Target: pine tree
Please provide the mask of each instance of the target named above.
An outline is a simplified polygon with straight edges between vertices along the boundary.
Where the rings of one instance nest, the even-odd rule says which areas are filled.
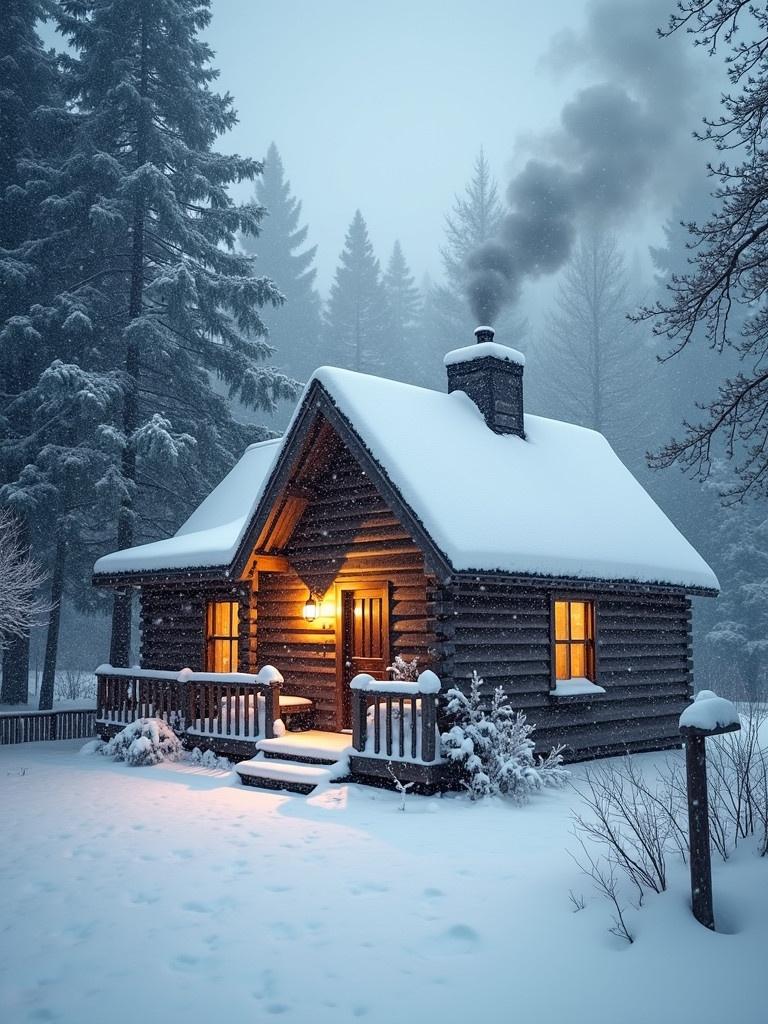
[[[445,219],[445,243],[440,250],[445,282],[434,285],[425,296],[425,317],[422,334],[425,351],[423,359],[423,384],[440,388],[444,386],[443,357],[447,351],[473,343],[473,329],[477,326],[466,295],[465,262],[468,255],[480,245],[496,236],[500,228],[504,210],[488,163],[482,149],[475,161],[472,175],[463,194],[455,196],[453,207]],[[500,341],[515,345],[525,330],[525,324],[507,311],[494,326]]]
[[[400,242],[396,240],[383,279],[386,307],[386,342],[389,355],[389,368],[397,379],[408,380],[416,377],[419,359],[417,326],[421,311],[421,295],[407,264]]]
[[[329,355],[338,365],[367,372],[380,372],[384,365],[385,355],[382,350],[385,343],[386,313],[386,301],[379,262],[375,255],[362,214],[357,210],[348,230],[330,294],[325,320],[325,331]]]
[[[0,46],[0,257],[0,463],[0,486],[16,477],[27,461],[27,452],[16,442],[36,427],[17,400],[35,382],[47,361],[49,352],[39,332],[14,319],[35,302],[42,310],[57,278],[61,257],[57,238],[48,235],[40,193],[45,191],[45,178],[37,173],[38,163],[56,153],[62,141],[54,109],[61,103],[58,71],[53,54],[46,52],[36,30],[38,22],[48,17],[51,5],[45,0],[8,0],[4,7]],[[27,702],[29,651],[29,633],[23,631],[11,637],[3,654],[2,701]],[[34,525],[28,518],[31,510],[15,509],[20,543],[27,548],[33,540]],[[45,561],[45,552],[37,552]]]
[[[266,212],[258,236],[244,235],[241,240],[245,251],[255,257],[260,270],[277,283],[286,300],[285,305],[266,312],[262,318],[269,330],[270,343],[276,347],[279,364],[288,375],[305,380],[319,363],[321,320],[321,304],[315,285],[316,271],[314,265],[316,246],[304,248],[308,231],[307,225],[300,226],[302,203],[293,196],[278,149],[274,142],[270,146],[256,188],[256,200]]]
[[[33,206],[25,192],[26,176],[25,162],[44,142],[37,116],[38,108],[51,104],[57,96],[58,77],[54,55],[45,51],[36,29],[38,22],[48,17],[50,5],[46,0],[5,0],[0,38],[0,198],[0,247],[7,252],[29,237],[30,220],[34,212]],[[3,276],[3,302],[8,300],[5,290],[13,280]]]
[[[654,373],[656,366],[652,351],[640,331],[625,318],[632,303],[628,277],[623,256],[614,237],[599,229],[586,231],[561,279],[554,303],[554,308],[547,318],[531,364],[530,387],[535,406],[546,414],[585,426],[605,434],[619,455],[634,469],[643,469],[650,420],[649,395],[642,386]]]
[[[161,524],[151,515],[159,493],[173,511],[180,509],[185,482],[193,500],[212,477],[219,477],[233,461],[232,437],[242,434],[211,387],[211,373],[249,407],[268,409],[296,392],[287,376],[257,364],[270,354],[258,309],[266,303],[279,304],[280,296],[270,279],[254,277],[251,259],[233,250],[238,232],[258,233],[259,211],[252,205],[236,206],[227,192],[230,183],[254,178],[261,170],[257,161],[215,153],[212,145],[237,121],[230,96],[213,93],[212,52],[198,37],[211,20],[209,0],[62,0],[58,20],[72,53],[62,58],[77,144],[54,178],[62,215],[82,222],[81,197],[88,196],[87,217],[91,236],[86,260],[98,268],[69,291],[82,304],[83,330],[99,337],[82,355],[97,365],[122,370],[121,414],[101,440],[112,447],[113,465],[99,485],[116,508],[116,547],[128,547]],[[131,594],[117,593],[114,604],[111,659],[125,664],[130,636]]]
[[[764,503],[743,500],[729,503],[709,522],[712,556],[723,590],[709,616],[706,639],[719,679],[727,678],[733,697],[763,702],[766,696],[766,670],[768,662],[768,519]],[[733,490],[738,485],[732,467],[723,460],[717,460],[704,491],[713,491],[716,498]]]
[[[454,292],[462,293],[464,280],[464,266],[467,256],[482,243],[496,236],[500,228],[503,215],[503,207],[498,194],[498,187],[491,172],[482,147],[474,165],[472,178],[467,184],[464,194],[455,196],[452,211],[445,217],[445,229],[446,241],[440,252],[447,283]]]

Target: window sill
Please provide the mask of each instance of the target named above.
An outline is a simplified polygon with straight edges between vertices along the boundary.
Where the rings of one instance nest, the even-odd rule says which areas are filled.
[[[550,697],[558,700],[579,697],[592,697],[597,696],[606,692],[604,688],[585,678],[575,678],[567,680],[559,680],[554,688],[549,691]]]

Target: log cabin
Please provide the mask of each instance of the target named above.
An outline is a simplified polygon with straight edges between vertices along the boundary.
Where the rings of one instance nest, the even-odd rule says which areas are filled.
[[[305,792],[335,763],[362,780],[385,777],[397,761],[399,776],[434,786],[446,783],[439,741],[446,689],[467,686],[475,670],[489,693],[499,685],[535,725],[539,749],[561,742],[571,760],[679,745],[678,718],[692,691],[691,596],[717,594],[715,574],[617,457],[604,437],[588,429],[524,412],[524,356],[496,342],[491,328],[477,328],[475,343],[446,355],[447,388],[444,393],[344,369],[321,367],[309,380],[284,437],[252,445],[173,537],[104,556],[95,565],[94,582],[100,586],[138,591],[141,668],[101,666],[97,720],[105,736],[143,713],[163,714],[186,734],[187,742],[248,760],[240,776],[255,785],[291,785]],[[416,664],[430,684],[387,677],[397,655]]]

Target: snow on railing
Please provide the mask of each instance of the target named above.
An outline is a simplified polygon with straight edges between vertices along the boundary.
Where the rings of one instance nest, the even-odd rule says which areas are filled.
[[[142,717],[160,717],[176,730],[199,736],[226,736],[238,739],[272,738],[275,734],[276,723],[280,721],[280,687],[284,677],[272,666],[266,665],[257,673],[218,673],[196,672],[186,667],[179,672],[137,668],[119,668],[102,664],[97,670],[97,720],[111,724],[128,724]]]
[[[433,763],[441,761],[437,720],[440,703],[441,682],[438,675],[427,669],[414,681],[392,680],[376,680],[368,674],[359,674],[351,680],[353,727],[353,748],[366,756],[419,763]]]

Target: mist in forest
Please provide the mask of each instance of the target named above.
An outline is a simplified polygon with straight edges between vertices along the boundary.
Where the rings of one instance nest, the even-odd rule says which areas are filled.
[[[258,225],[236,231],[234,250],[255,259],[256,273],[272,281],[258,315],[271,396],[264,401],[259,382],[244,388],[230,366],[211,376],[212,393],[232,420],[230,436],[192,483],[186,478],[161,516],[152,502],[136,522],[136,543],[172,534],[251,440],[285,429],[301,387],[317,366],[327,362],[443,390],[445,351],[470,343],[475,324],[491,320],[498,340],[526,351],[525,409],[598,428],[704,555],[714,557],[721,514],[716,496],[675,471],[649,472],[645,453],[664,443],[696,401],[710,396],[724,364],[707,355],[659,367],[662,349],[647,327],[630,324],[626,316],[687,266],[686,236],[677,222],[705,218],[711,205],[705,167],[712,154],[692,138],[704,115],[716,112],[722,72],[680,34],[658,38],[671,10],[666,0],[594,0],[521,6],[493,0],[480,6],[460,0],[395,1],[375,9],[349,0],[247,3],[213,0],[211,21],[202,33],[218,75],[210,87],[230,95],[237,118],[228,118],[215,149],[261,162],[256,176],[231,179],[227,195],[258,206]],[[87,636],[93,614],[102,640],[108,627],[107,602],[89,593],[88,560],[107,543],[89,524],[87,559],[66,561],[62,603],[70,636]],[[58,661],[92,663],[91,644],[65,641]],[[184,454],[195,423],[161,436]],[[61,50],[67,45],[49,22],[38,27],[45,44]],[[32,640],[40,661],[45,627]],[[46,548],[41,560],[52,567],[56,554]]]

